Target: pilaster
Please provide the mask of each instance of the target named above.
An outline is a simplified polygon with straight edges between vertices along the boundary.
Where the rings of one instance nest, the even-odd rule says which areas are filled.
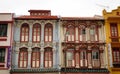
[[[44,66],[44,48],[42,46],[40,51],[41,55],[40,66],[42,69]]]
[[[30,46],[28,49],[28,67],[26,68],[31,68],[31,55],[32,51]]]
[[[92,61],[91,58],[92,60],[91,54],[91,50],[89,46],[88,47],[88,68],[92,68]]]

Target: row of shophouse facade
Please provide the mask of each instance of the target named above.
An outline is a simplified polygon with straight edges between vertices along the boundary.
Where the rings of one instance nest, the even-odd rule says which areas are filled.
[[[17,16],[13,13],[0,13],[0,74],[120,74],[120,7],[109,12],[105,11],[107,10],[103,10],[103,16],[85,17],[63,17],[51,15],[51,11],[49,10],[29,10],[30,15],[27,15]]]

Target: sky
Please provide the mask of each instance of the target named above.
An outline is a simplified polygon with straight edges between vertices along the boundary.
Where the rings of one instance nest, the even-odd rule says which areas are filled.
[[[67,17],[65,16],[72,17],[91,17],[95,15],[102,15],[103,8],[104,9],[105,9],[110,12],[112,10],[117,9],[118,6],[120,6],[120,0],[0,0],[0,13],[15,13],[17,15],[29,15],[29,14],[28,10],[32,9],[41,10],[51,10],[51,14],[54,15],[56,15],[64,17],[64,16]]]

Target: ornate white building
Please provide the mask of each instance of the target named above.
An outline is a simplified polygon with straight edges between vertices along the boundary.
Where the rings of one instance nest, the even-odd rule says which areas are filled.
[[[11,74],[25,74],[32,73],[36,74],[40,73],[45,74],[54,74],[59,73],[59,20],[57,16],[52,16],[50,10],[29,10],[30,14],[30,15],[26,16],[28,15],[23,16],[15,17],[14,26],[14,42],[12,54],[12,65]]]

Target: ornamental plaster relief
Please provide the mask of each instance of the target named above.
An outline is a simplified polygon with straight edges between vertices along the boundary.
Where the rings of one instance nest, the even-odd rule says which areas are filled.
[[[20,28],[22,24],[26,23],[29,24],[31,23],[27,20],[16,20],[15,22],[15,26]]]
[[[57,20],[48,20],[43,23],[45,24],[50,23],[54,25],[56,21]]]
[[[15,46],[18,47],[20,46],[20,42],[19,41],[15,41]]]
[[[48,43],[44,43],[44,47],[46,48],[47,47],[53,47],[53,46],[52,42],[46,42]]]
[[[36,24],[37,23],[41,25],[42,25],[41,21],[37,20],[36,20],[31,24]]]
[[[41,44],[39,43],[32,43],[32,48],[37,47],[41,48]]]
[[[20,48],[24,47],[28,48],[28,43],[20,43]]]

